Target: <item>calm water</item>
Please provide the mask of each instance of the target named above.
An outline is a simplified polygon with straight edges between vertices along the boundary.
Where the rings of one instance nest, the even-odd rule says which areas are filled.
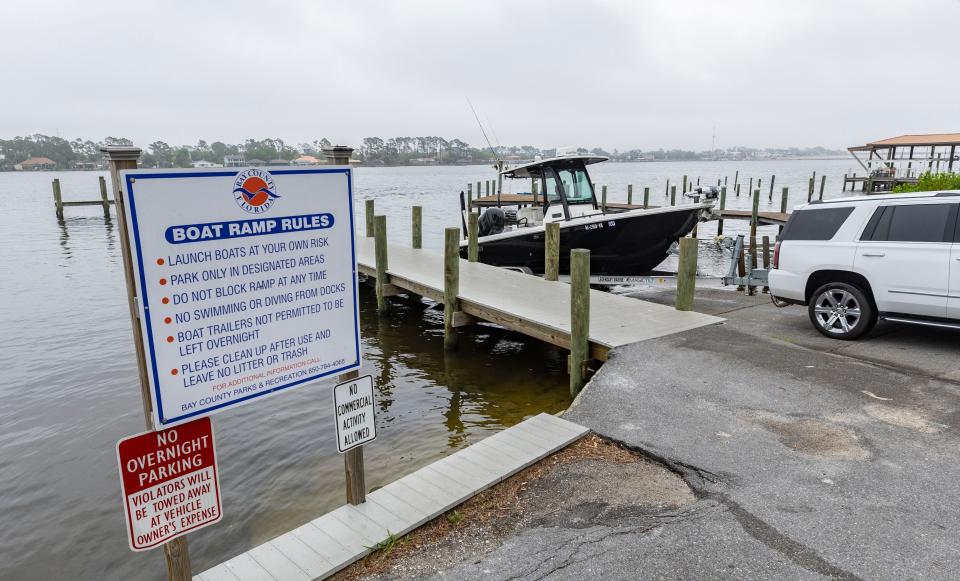
[[[115,221],[106,223],[99,208],[67,208],[65,224],[56,223],[49,181],[60,177],[65,200],[98,198],[97,172],[55,172],[32,174],[0,173],[0,196],[6,203],[0,217],[0,330],[0,367],[7,377],[0,386],[0,579],[161,579],[166,575],[161,550],[135,554],[127,549],[115,454],[116,440],[144,430]],[[368,486],[379,486],[540,411],[558,412],[569,404],[563,352],[490,325],[463,328],[460,352],[445,356],[442,347],[442,312],[420,304],[399,304],[386,320],[371,316],[371,292],[360,292],[365,373],[373,373],[378,387],[378,440],[365,449]],[[225,515],[222,522],[190,535],[190,552],[197,572],[344,503],[343,464],[335,450],[330,405],[330,382],[323,382],[214,416]],[[359,200],[374,196],[379,211],[389,214],[389,237],[405,244],[410,238],[409,206],[424,205],[424,246],[441,248],[443,226],[459,225],[457,194],[468,183],[494,177],[488,167],[358,168],[355,180]],[[852,164],[846,160],[816,161],[607,164],[592,167],[596,183],[609,185],[610,201],[626,201],[626,183],[634,183],[636,200],[649,184],[652,204],[664,204],[664,180],[678,181],[683,172],[707,185],[739,169],[741,178],[778,176],[773,208],[779,208],[780,186],[789,186],[800,204],[810,171],[826,172],[831,198]],[[712,272],[725,267],[723,254],[710,243],[715,226],[700,227],[703,271]],[[730,194],[729,207],[750,207],[746,195],[738,200]],[[745,230],[745,223],[727,222],[727,234]],[[765,184],[761,207],[768,207]]]

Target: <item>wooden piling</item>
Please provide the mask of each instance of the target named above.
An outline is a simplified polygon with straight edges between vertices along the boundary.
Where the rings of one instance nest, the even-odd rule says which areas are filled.
[[[679,240],[679,260],[675,309],[682,311],[693,311],[694,296],[695,292],[698,246],[698,239],[684,237]]]
[[[61,188],[59,178],[55,178],[52,183],[53,193],[55,205],[55,212],[58,219],[63,221],[64,217]]]
[[[773,195],[776,176],[772,174],[770,182],[769,197],[769,201],[772,201]]]
[[[545,225],[545,279],[549,281],[557,281],[559,272],[560,229],[558,222],[550,222]]]
[[[754,190],[753,185],[753,177],[749,178],[749,183],[747,193],[748,191],[748,195],[752,194]]]
[[[633,202],[633,186],[632,184],[628,184],[627,189],[627,204],[632,204]]]
[[[681,193],[685,193],[687,191],[688,181],[687,175],[683,175],[682,178],[682,184]]]
[[[104,176],[99,176],[99,184],[104,216],[105,219],[110,220],[110,203],[107,191],[106,181]]]
[[[459,292],[459,262],[460,258],[459,251],[460,236],[459,227],[445,228],[444,265],[444,349],[449,350],[455,350],[457,346],[457,336],[454,324],[454,316],[459,310],[458,296]]]
[[[347,503],[353,505],[364,504],[366,491],[363,452],[364,445],[360,445],[350,449],[344,455],[344,466]],[[343,383],[359,378],[359,370],[355,370],[336,377],[338,383]]]
[[[738,185],[739,185],[738,179],[739,177],[739,170],[735,170],[734,187],[735,189],[738,193],[736,194],[739,195]]]
[[[788,187],[783,187],[782,190],[780,209],[781,213],[787,213],[788,197]],[[783,229],[783,224],[779,228],[779,233],[782,233]]]
[[[670,181],[668,178],[666,181],[665,193],[665,197],[667,197],[669,196],[670,188]]]
[[[590,251],[586,249],[575,249],[571,251],[570,268],[571,342],[569,359],[568,359],[571,395],[575,397],[581,390],[585,382],[585,374],[589,353],[590,286],[589,282],[590,270]]]
[[[468,215],[468,262],[477,262],[479,250],[478,247],[478,214],[471,211]]]
[[[412,207],[412,247],[415,249],[422,249],[422,206],[417,205]]]
[[[808,181],[808,193],[807,200],[808,204],[812,200],[814,189],[814,179],[812,176]]]
[[[676,204],[676,185],[672,185],[674,186],[671,186],[670,195],[670,202],[671,206],[675,206]]]
[[[735,193],[736,197],[739,197],[740,195],[740,184],[735,184]]]
[[[376,273],[375,290],[377,305],[377,311],[380,315],[384,315],[388,312],[389,307],[384,290],[388,280],[387,228],[385,215],[379,215],[374,217],[374,235],[375,251]]]
[[[472,184],[467,184],[466,206],[466,210],[468,213],[472,211]]]
[[[375,235],[374,229],[375,203],[373,199],[367,199],[365,202],[366,235],[369,239]]]
[[[821,182],[819,192],[819,200],[822,201],[823,199],[825,188],[826,180],[826,176],[825,174],[821,176]]]
[[[601,212],[606,212],[607,208],[607,186],[603,185],[601,189]]]
[[[755,189],[754,193],[751,213],[750,230],[750,234],[753,238],[756,234],[758,223],[758,215],[759,205],[760,189]]]
[[[646,209],[649,207],[649,194],[650,188],[648,187],[644,187],[643,208]]]
[[[762,238],[762,264],[764,269],[769,269],[770,263],[770,241],[769,236],[765,235]],[[763,294],[769,293],[769,286],[765,286],[761,289]]]
[[[720,195],[719,207],[721,214],[725,208],[726,201],[727,185],[721,186]],[[723,233],[723,226],[724,222],[722,216],[718,220],[717,236],[721,236]]]
[[[750,237],[749,246],[749,250],[751,258],[750,267],[751,272],[757,268],[757,243],[755,233],[752,233]],[[755,293],[755,287],[748,285],[747,290],[747,294],[752,297]]]

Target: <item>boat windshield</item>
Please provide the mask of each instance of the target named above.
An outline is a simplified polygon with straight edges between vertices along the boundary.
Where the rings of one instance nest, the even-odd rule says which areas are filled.
[[[557,170],[557,175],[562,183],[566,198],[567,204],[592,204],[594,199],[593,189],[587,172],[582,168],[575,168],[571,169],[561,169]]]

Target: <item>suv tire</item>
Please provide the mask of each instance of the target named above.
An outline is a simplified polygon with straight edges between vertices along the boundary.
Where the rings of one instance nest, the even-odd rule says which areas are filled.
[[[814,291],[808,304],[809,317],[814,327],[825,336],[842,340],[855,340],[873,328],[877,319],[876,311],[866,292],[859,287],[851,284],[839,282],[831,282],[821,286]]]

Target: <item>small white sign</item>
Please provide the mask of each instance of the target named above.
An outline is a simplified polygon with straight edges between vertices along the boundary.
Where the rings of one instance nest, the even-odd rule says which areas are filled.
[[[334,401],[338,452],[343,453],[354,447],[373,441],[376,437],[375,402],[372,376],[368,375],[334,386]]]

